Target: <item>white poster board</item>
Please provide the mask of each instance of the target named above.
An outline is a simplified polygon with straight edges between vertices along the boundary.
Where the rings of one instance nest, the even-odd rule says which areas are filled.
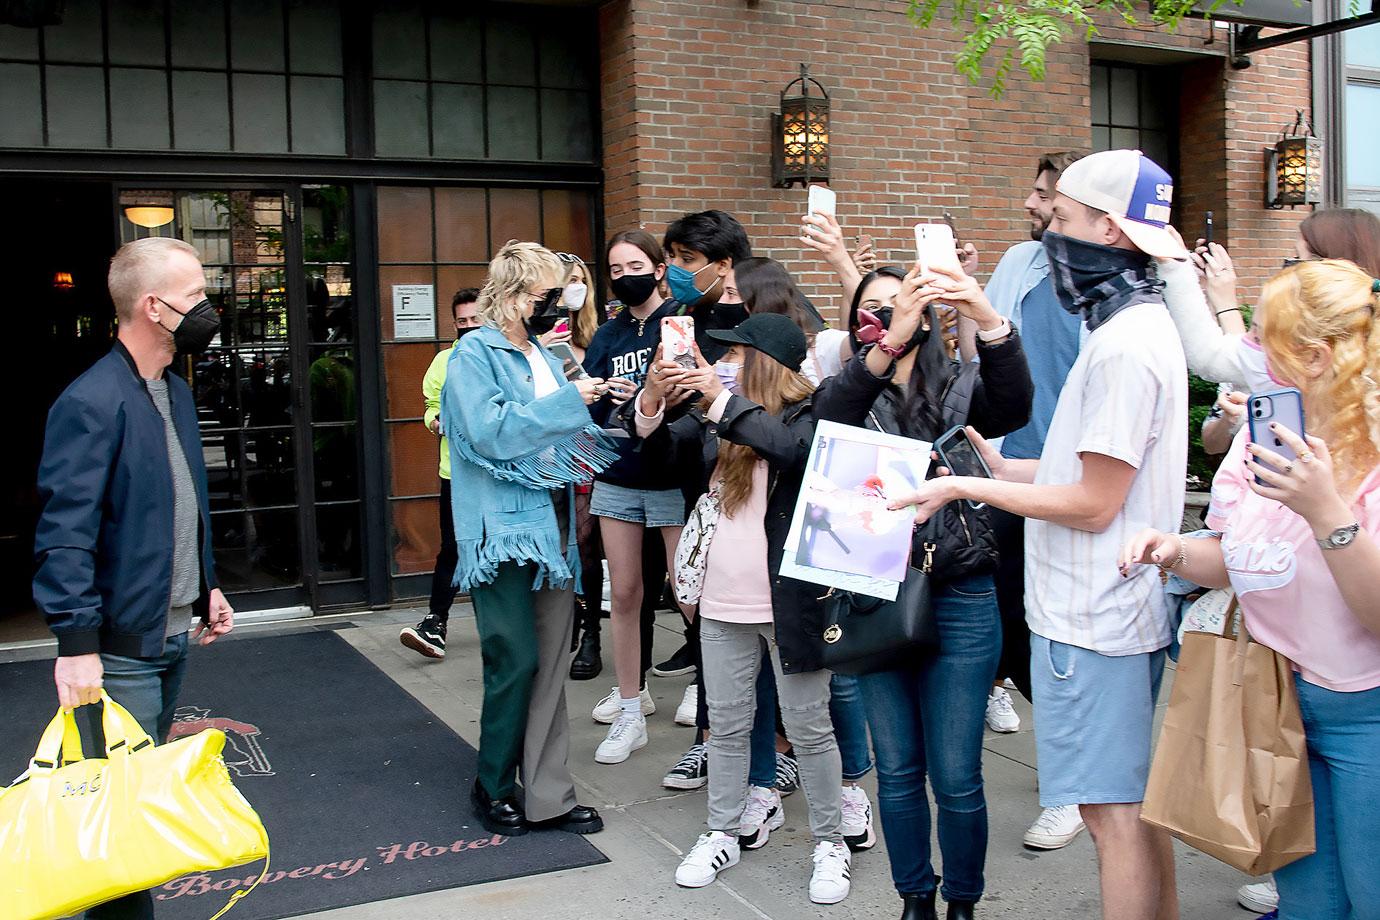
[[[428,284],[394,284],[392,288],[394,331],[394,339],[430,339],[436,337],[436,315],[435,286]]]
[[[931,443],[821,420],[817,426],[805,474],[786,542],[779,575],[894,601],[909,562],[913,529],[914,509],[886,510],[888,501],[914,491],[925,479],[930,465]]]

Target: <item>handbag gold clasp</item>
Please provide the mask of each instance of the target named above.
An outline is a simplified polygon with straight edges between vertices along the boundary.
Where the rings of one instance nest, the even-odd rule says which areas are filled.
[[[922,568],[923,573],[927,575],[931,574],[933,565],[933,555],[938,545],[932,541],[924,543],[925,556]]]
[[[823,636],[824,641],[828,644],[835,644],[842,638],[843,632],[841,627],[836,624],[830,626],[824,631]]]

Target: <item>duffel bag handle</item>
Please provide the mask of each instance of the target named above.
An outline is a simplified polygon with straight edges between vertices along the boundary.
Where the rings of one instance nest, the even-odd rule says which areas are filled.
[[[41,737],[30,763],[30,772],[48,772],[68,764],[77,762],[83,759],[83,752],[80,732],[75,719],[74,710],[61,709],[52,719]]]
[[[124,707],[112,700],[106,692],[101,690],[101,701],[103,708],[102,722],[105,739],[107,756],[121,756],[141,749],[154,743],[142,726]]]

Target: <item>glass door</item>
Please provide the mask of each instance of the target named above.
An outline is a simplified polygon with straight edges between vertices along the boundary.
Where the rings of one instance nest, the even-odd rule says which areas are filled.
[[[221,330],[205,356],[175,358],[174,369],[188,380],[196,396],[209,484],[214,549],[220,583],[238,609],[251,610],[350,603],[364,598],[359,549],[357,398],[349,196],[344,188],[324,187],[197,189],[119,189],[118,205],[122,242],[148,236],[180,237],[198,250],[205,269],[209,297],[221,313]]]

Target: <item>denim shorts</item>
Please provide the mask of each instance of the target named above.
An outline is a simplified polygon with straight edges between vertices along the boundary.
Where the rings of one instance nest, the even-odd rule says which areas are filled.
[[[1110,656],[1031,634],[1031,664],[1040,803],[1042,807],[1082,804],[1136,803],[1143,801],[1150,766],[1154,712],[1168,650],[1124,656]]]
[[[596,481],[593,487],[589,511],[594,516],[611,518],[626,522],[642,524],[648,527],[683,527],[685,523],[685,499],[680,489],[656,490],[638,490]]]

